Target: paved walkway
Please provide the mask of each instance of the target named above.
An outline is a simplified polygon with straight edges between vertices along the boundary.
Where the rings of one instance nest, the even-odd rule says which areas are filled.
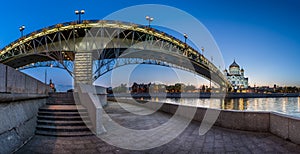
[[[225,129],[218,127],[214,127],[202,137],[198,135],[200,123],[198,122],[192,122],[179,136],[167,144],[147,150],[137,151],[122,149],[108,144],[95,136],[81,137],[74,137],[70,138],[64,137],[56,137],[34,136],[33,139],[17,152],[21,154],[26,153],[82,153],[86,154],[91,153],[167,153],[300,153],[300,146],[284,140],[269,133],[258,133]],[[167,114],[159,112],[145,116],[141,116],[130,113],[124,110],[115,103],[110,102],[108,107],[105,109],[112,119],[125,127],[140,130],[145,130],[157,127],[163,124],[169,120],[171,116]]]

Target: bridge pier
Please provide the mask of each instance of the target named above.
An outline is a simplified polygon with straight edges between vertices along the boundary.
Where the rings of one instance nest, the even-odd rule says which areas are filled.
[[[75,86],[79,84],[79,83],[84,84],[92,85],[93,82],[92,77],[92,66],[93,68],[92,59],[92,52],[82,51],[80,51],[75,54],[74,67],[74,84]]]
[[[102,119],[103,117],[103,113],[102,115],[103,110],[102,106],[106,105],[106,99],[107,101],[106,92],[106,88],[93,86],[92,72],[93,66],[92,52],[84,51],[80,51],[75,54],[74,69],[74,86],[75,88],[74,93],[74,97],[76,105],[80,104],[87,108],[87,111],[92,123],[93,128],[92,131],[97,135],[99,135],[107,131],[104,128]]]

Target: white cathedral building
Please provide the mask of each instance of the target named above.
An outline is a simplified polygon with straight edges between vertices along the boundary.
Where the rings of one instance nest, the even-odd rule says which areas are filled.
[[[227,80],[232,84],[235,89],[244,88],[248,88],[248,77],[247,79],[244,75],[244,68],[240,69],[240,67],[235,61],[234,59],[234,61],[229,67],[229,73],[226,68],[225,71],[225,75],[227,76]]]

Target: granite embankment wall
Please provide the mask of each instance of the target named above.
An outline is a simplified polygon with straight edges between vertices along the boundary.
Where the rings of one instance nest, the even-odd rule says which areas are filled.
[[[0,64],[0,153],[11,153],[13,152],[29,140],[33,136],[35,131],[37,114],[39,107],[43,106],[46,102],[48,95],[49,87],[41,82],[14,69],[10,67]]]
[[[212,113],[219,113],[218,117],[214,124],[216,126],[232,129],[248,131],[265,132],[269,132],[278,136],[284,139],[289,140],[292,142],[300,145],[300,135],[299,131],[300,125],[300,118],[290,116],[274,112],[250,111],[223,110],[217,109],[210,109],[208,110],[220,111],[218,112],[209,112]],[[139,103],[131,99],[118,99],[119,102],[129,103],[132,104],[144,106],[154,109],[158,109],[160,111],[172,114],[175,114],[178,108],[178,104],[174,104],[157,102],[148,102],[144,101]],[[197,107],[193,120],[203,122],[204,115],[208,116],[210,114],[206,115],[208,109],[201,107]],[[183,108],[187,108],[187,112],[190,111],[188,108],[196,108],[191,106],[186,106],[182,105]],[[187,114],[182,111],[181,116],[185,116]],[[110,98],[109,100],[114,100]]]

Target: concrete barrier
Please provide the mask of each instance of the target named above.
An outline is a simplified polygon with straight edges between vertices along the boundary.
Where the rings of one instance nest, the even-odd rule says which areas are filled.
[[[280,113],[272,112],[270,115],[270,132],[284,139],[289,140],[297,144],[300,144],[300,118],[286,115]]]
[[[286,117],[278,114],[271,114],[270,117],[270,132],[277,135],[278,136],[279,136],[284,139],[288,139],[289,135],[288,131],[289,129],[289,118]]]
[[[74,95],[74,99],[76,104],[80,104],[84,106],[87,109],[89,117],[93,126],[91,130],[97,135],[99,135],[105,132],[107,132],[106,131],[103,125],[102,119],[103,115],[103,111],[102,104],[106,104],[106,92],[104,93],[103,87],[97,87],[98,89],[97,91],[94,85],[80,84],[78,83],[73,94]],[[98,98],[100,97],[101,99]],[[104,101],[105,101],[105,102],[101,102]]]
[[[217,126],[232,129],[248,131],[263,132],[269,132],[284,139],[292,141],[293,143],[300,144],[300,118],[290,116],[282,114],[276,112],[260,111],[246,111],[228,110],[212,109],[208,110],[219,110],[220,114],[214,125]],[[158,102],[152,102],[150,101],[146,103],[146,100],[145,103],[139,105],[147,107],[152,106],[156,106],[150,104],[162,104],[158,111],[167,112],[165,113],[173,114],[177,111],[179,104],[164,103]],[[196,106],[197,110],[193,118],[193,120],[197,121],[202,122],[208,108],[198,107]],[[121,102],[133,104],[137,104],[135,100],[125,99],[116,99]],[[192,106],[184,106],[190,108]],[[147,103],[149,105],[143,105]]]
[[[102,106],[106,106],[107,104],[107,95],[106,88],[98,86],[95,86],[96,93],[100,102],[101,102]]]
[[[6,77],[7,81],[6,85],[7,87],[7,92],[16,93],[25,93],[26,89],[25,88],[25,77],[26,75],[10,67],[7,67],[7,79]]]
[[[10,67],[0,64],[0,153],[12,153],[21,146],[25,143],[34,135],[36,124],[38,109],[42,106],[46,104],[46,100],[48,96],[48,91],[49,87],[41,82],[14,69]]]
[[[215,125],[218,126],[226,128],[233,129],[251,131],[267,132],[269,129],[269,112],[265,112],[245,111],[225,110],[221,110],[220,114]]]
[[[7,82],[6,75],[6,68],[8,67],[4,66],[6,65],[0,64],[0,93],[5,93],[7,91],[6,88],[6,80]]]
[[[50,91],[50,87],[39,81],[19,71],[16,71],[15,69],[5,65],[1,64],[0,65],[0,93],[16,93],[38,94],[46,94]]]
[[[295,143],[300,144],[300,118],[295,118],[291,117],[289,118],[288,129],[289,127],[288,131],[289,133],[288,132],[289,140],[290,140]]]
[[[27,142],[35,133],[36,124],[38,109],[46,103],[46,98],[42,98],[40,99],[33,99],[21,101],[9,102],[4,103],[0,103],[0,143],[1,147],[0,149],[0,153],[11,153]]]

